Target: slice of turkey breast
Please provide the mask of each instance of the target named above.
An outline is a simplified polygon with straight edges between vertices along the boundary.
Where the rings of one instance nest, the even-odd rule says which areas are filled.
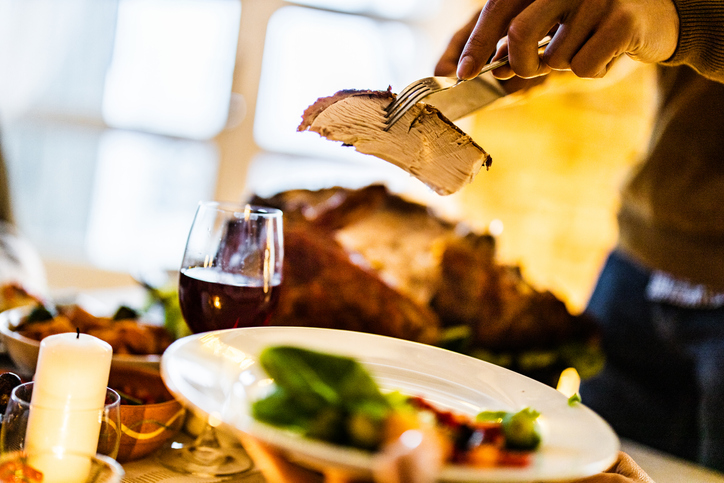
[[[343,90],[331,96],[319,99],[305,110],[298,131],[313,131],[330,140],[341,142],[345,145],[352,146],[359,152],[378,157],[403,169],[420,180],[440,195],[450,195],[471,182],[484,164],[488,168],[492,162],[491,156],[433,106],[421,102],[412,107],[389,131],[385,131],[385,109],[394,99],[396,95],[389,91]]]

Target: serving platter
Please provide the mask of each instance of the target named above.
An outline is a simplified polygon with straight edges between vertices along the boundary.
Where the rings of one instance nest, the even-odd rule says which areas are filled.
[[[604,420],[583,404],[569,405],[566,397],[553,388],[504,368],[467,356],[431,346],[388,337],[350,331],[297,327],[258,327],[225,330],[193,335],[176,341],[165,352],[161,361],[161,374],[169,390],[179,399],[194,409],[217,418],[233,431],[245,433],[278,449],[297,463],[322,470],[334,467],[362,476],[371,476],[374,459],[371,453],[306,439],[294,433],[257,422],[249,414],[250,403],[268,393],[273,383],[264,373],[256,358],[265,347],[276,345],[293,345],[356,358],[369,370],[383,391],[399,390],[407,395],[421,395],[437,407],[472,416],[483,410],[517,411],[529,406],[539,411],[544,440],[529,466],[518,468],[476,468],[458,465],[446,465],[440,472],[438,480],[450,482],[498,482],[567,481],[592,475],[608,468],[616,459],[620,444],[616,434]]]

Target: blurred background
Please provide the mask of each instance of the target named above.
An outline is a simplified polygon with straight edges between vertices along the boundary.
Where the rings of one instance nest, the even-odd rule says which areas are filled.
[[[443,217],[466,221],[477,230],[497,234],[500,260],[519,265],[533,286],[553,291],[576,312],[584,307],[604,257],[616,239],[615,216],[619,185],[645,146],[653,104],[653,70],[629,63],[602,82],[563,78],[560,83],[520,99],[506,101],[457,122],[494,158],[493,167],[456,195],[441,198],[396,167],[296,129],[304,109],[318,98],[347,88],[400,90],[412,80],[431,74],[451,35],[479,9],[483,1],[459,0],[0,0],[0,141],[14,218],[20,233],[40,255],[50,289],[108,287],[132,283],[131,273],[178,268],[197,201],[204,199],[241,200],[253,193],[267,195],[289,188],[356,187],[383,181],[394,191],[435,207]]]

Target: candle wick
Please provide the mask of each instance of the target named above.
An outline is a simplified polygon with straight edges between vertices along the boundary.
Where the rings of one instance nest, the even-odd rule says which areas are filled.
[[[79,327],[76,327],[77,339],[79,339],[80,335],[80,331]]]

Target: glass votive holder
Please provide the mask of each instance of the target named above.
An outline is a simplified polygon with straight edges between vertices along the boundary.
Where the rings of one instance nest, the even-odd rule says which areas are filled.
[[[120,395],[110,387],[106,389],[105,405],[99,409],[66,409],[52,408],[31,404],[34,382],[28,382],[14,388],[8,402],[0,432],[0,453],[20,451],[32,452],[49,450],[56,451],[61,450],[72,453],[98,454],[116,458],[119,448],[121,432],[120,413]]]
[[[49,483],[119,483],[124,475],[124,471],[121,465],[113,459],[104,455],[91,455],[62,451],[36,452],[15,451],[0,455],[0,482]]]

